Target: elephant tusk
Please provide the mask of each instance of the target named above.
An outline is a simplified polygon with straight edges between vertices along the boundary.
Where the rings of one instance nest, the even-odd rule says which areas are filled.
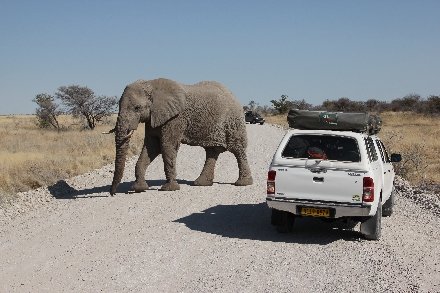
[[[111,129],[109,132],[102,132],[102,134],[110,134],[116,131],[116,128]]]
[[[127,139],[131,138],[132,134],[133,136],[134,130],[130,130],[130,132],[122,139]]]

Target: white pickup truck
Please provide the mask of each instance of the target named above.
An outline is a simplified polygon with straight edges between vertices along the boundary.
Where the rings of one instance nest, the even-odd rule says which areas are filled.
[[[370,135],[348,131],[318,130],[298,130],[294,129],[287,132],[274,155],[269,169],[267,183],[267,203],[272,211],[271,221],[278,231],[284,233],[293,231],[293,224],[296,217],[312,216],[327,220],[348,218],[361,222],[360,231],[366,239],[378,240],[381,235],[381,222],[382,216],[390,216],[393,210],[394,194],[394,180],[395,174],[392,162],[399,162],[401,158],[400,154],[393,154],[389,156],[383,143],[376,135]]]

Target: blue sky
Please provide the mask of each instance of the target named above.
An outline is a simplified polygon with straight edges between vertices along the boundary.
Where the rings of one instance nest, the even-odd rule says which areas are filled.
[[[215,80],[227,86],[245,106],[252,100],[262,106],[271,105],[270,100],[278,100],[282,94],[288,95],[288,100],[304,100],[316,106],[327,99],[334,100],[344,97],[357,101],[372,99],[390,101],[412,93],[420,94],[424,99],[430,95],[440,95],[440,1],[419,0],[415,1],[327,1],[276,1],[214,0],[106,1],[56,1],[0,0],[0,114],[33,114],[37,105],[31,101],[39,93],[54,94],[60,86],[77,85],[90,87],[97,95],[120,96],[126,85],[140,79],[169,78],[185,84],[192,84],[205,80]]]

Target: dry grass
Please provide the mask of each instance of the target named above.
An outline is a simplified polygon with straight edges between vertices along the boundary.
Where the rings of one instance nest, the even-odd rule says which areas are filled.
[[[61,124],[70,125],[68,129],[61,131],[40,129],[36,126],[35,117],[31,115],[24,116],[0,116],[0,203],[7,197],[12,197],[15,193],[53,184],[59,180],[75,176],[100,167],[113,161],[115,153],[114,135],[104,135],[100,132],[109,130],[115,126],[116,117],[109,118],[106,125],[100,125],[94,130],[81,130],[81,124],[74,120],[69,116],[61,117]],[[131,141],[129,156],[139,153],[143,140],[143,125],[141,125]]]
[[[401,153],[403,161],[399,164],[395,164],[396,172],[413,184],[416,185],[425,182],[440,184],[440,159],[439,155],[440,147],[439,143],[440,127],[440,119],[407,113],[385,113],[380,115],[384,124],[383,128],[379,135],[384,142],[390,152]]]
[[[440,148],[439,140],[440,134],[440,119],[407,113],[381,113],[379,115],[384,123],[381,131],[378,136],[382,139],[389,153],[398,153],[402,154],[402,162],[395,164],[396,172],[414,185],[418,185],[424,182],[440,184],[440,158],[439,154]],[[266,116],[265,118],[268,123],[281,125],[287,129],[288,127],[286,115]]]
[[[287,115],[280,115],[268,116],[264,116],[262,115],[265,119],[267,123],[280,125],[284,128],[289,130],[289,126],[287,122]]]

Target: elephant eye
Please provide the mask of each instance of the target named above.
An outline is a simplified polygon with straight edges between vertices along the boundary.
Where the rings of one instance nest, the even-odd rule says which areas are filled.
[[[137,105],[134,107],[135,111],[139,111],[141,108],[141,106],[139,105]]]

